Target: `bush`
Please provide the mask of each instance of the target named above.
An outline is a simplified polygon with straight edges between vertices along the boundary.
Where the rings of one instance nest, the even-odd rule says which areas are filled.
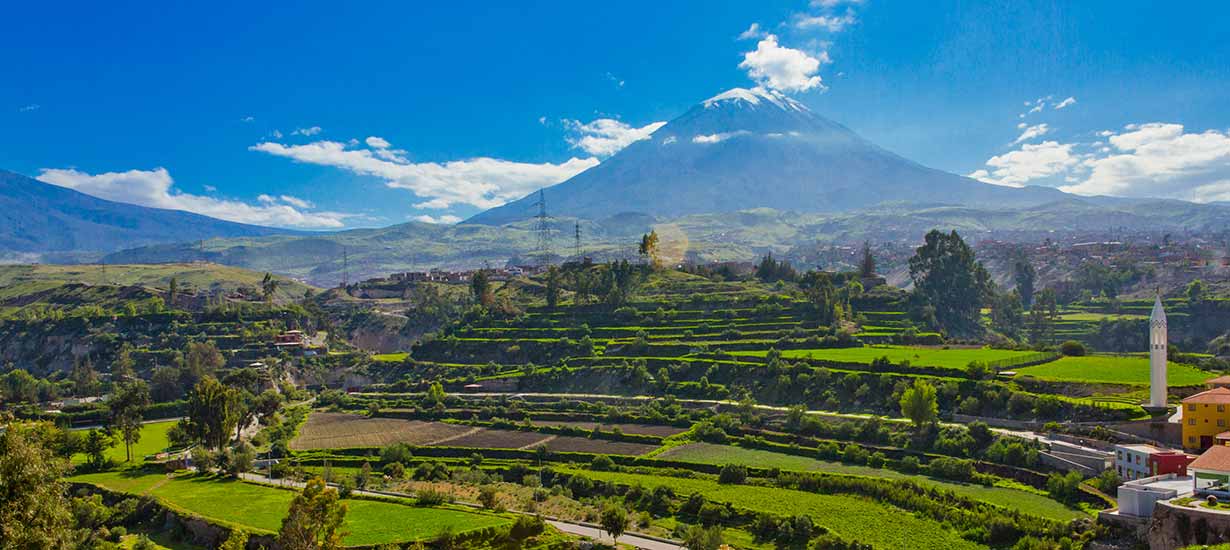
[[[1087,354],[1087,351],[1083,343],[1073,340],[1066,340],[1060,346],[1060,351],[1063,356],[1083,356]]]
[[[381,459],[382,463],[387,464],[397,462],[404,464],[410,462],[413,458],[413,453],[411,447],[405,443],[394,443],[384,447],[381,451]]]
[[[967,481],[973,478],[975,473],[972,461],[960,459],[943,457],[932,460],[928,465],[929,473],[934,476],[960,481]]]
[[[746,467],[734,464],[728,464],[721,467],[718,482],[724,484],[740,484],[746,481],[748,474]]]
[[[607,471],[612,470],[616,467],[613,461],[608,455],[597,455],[591,460],[590,469],[597,471]]]
[[[405,474],[405,468],[402,463],[398,462],[387,463],[383,468],[383,473],[393,479],[402,479]]]
[[[428,488],[424,488],[416,491],[415,496],[417,504],[421,506],[438,506],[448,501],[448,495],[444,492]]]

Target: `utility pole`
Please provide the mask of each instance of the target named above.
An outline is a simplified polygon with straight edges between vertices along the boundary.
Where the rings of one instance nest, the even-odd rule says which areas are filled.
[[[581,230],[579,221],[575,222],[574,243],[574,253],[575,261],[581,262]]]
[[[538,212],[535,217],[536,221],[534,227],[537,239],[535,254],[538,256],[538,262],[540,266],[549,263],[552,255],[550,239],[550,218],[547,212],[546,206],[545,195],[542,188],[539,189],[537,202],[532,205],[538,208]]]

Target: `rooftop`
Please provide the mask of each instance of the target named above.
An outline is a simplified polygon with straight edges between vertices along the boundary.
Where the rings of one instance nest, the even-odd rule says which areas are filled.
[[[1189,465],[1190,469],[1224,472],[1230,472],[1230,446],[1212,446],[1199,457]]]
[[[1230,375],[1223,375],[1206,381],[1206,384],[1213,385],[1230,385]]]
[[[1182,400],[1183,404],[1230,404],[1230,389],[1219,387],[1199,393]]]
[[[1134,451],[1146,453],[1150,454],[1166,452],[1170,450],[1147,444],[1123,444],[1121,445],[1117,445],[1117,447]]]

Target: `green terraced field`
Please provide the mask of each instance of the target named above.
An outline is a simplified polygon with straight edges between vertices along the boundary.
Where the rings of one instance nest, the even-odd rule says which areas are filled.
[[[785,470],[825,472],[891,479],[908,479],[923,485],[928,485],[950,490],[962,496],[1017,510],[1025,513],[1062,521],[1088,516],[1082,511],[1068,507],[1057,501],[1036,493],[1010,487],[987,487],[983,485],[960,483],[917,475],[911,475],[891,470],[833,462],[775,452],[703,443],[694,443],[673,448],[655,457],[666,460],[722,465],[737,464],[765,468],[779,468]]]
[[[1149,360],[1145,357],[1133,357],[1094,355],[1081,357],[1064,357],[1050,363],[1017,369],[1018,375],[1028,375],[1044,380],[1068,382],[1105,383],[1136,385],[1147,385],[1149,381]],[[1167,368],[1168,383],[1172,386],[1198,386],[1217,375],[1190,366],[1171,362]]]
[[[741,508],[781,515],[809,515],[816,524],[829,529],[845,539],[856,540],[883,549],[950,550],[980,549],[985,547],[961,538],[958,533],[944,529],[940,523],[918,518],[910,513],[895,507],[852,496],[819,494],[792,490],[744,485],[725,485],[709,479],[676,478],[668,476],[580,470],[560,470],[603,481],[639,485],[649,488],[665,485],[671,487],[679,496],[700,493],[710,500],[729,503]]]
[[[109,459],[123,466],[139,466],[144,464],[144,456],[153,455],[167,450],[170,445],[167,433],[178,421],[163,421],[145,424],[142,428],[140,440],[132,447],[133,463],[125,464],[126,454],[122,441],[118,442],[116,446],[107,450],[105,454]],[[86,462],[85,454],[78,453],[72,457],[72,464],[82,464]]]
[[[854,348],[806,349],[782,350],[782,358],[797,359],[805,358],[867,364],[880,357],[887,357],[894,363],[909,361],[912,365],[959,369],[963,369],[972,361],[994,361],[1027,357],[1035,353],[1030,351],[1021,351],[990,349],[950,349],[881,345]],[[730,355],[764,357],[768,351],[734,351]]]
[[[107,472],[75,476],[69,480],[95,484],[108,489],[135,494],[150,494],[171,506],[222,523],[242,526],[257,532],[278,532],[295,492],[211,476],[187,475],[172,478],[163,474],[131,472]],[[349,533],[343,541],[349,546],[364,546],[430,539],[446,528],[450,528],[456,533],[508,523],[504,517],[446,508],[429,508],[379,501],[346,499],[348,510],[343,528]]]

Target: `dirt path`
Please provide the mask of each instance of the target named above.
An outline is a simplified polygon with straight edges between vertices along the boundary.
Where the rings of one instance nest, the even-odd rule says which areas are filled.
[[[560,436],[557,435],[551,435],[543,439],[530,444],[519,448],[518,450],[530,450],[542,445],[544,445],[554,440]]]
[[[427,442],[420,444],[423,446],[438,446],[442,444],[468,436],[475,434],[485,429],[482,427],[475,427],[462,433],[432,441]]]

